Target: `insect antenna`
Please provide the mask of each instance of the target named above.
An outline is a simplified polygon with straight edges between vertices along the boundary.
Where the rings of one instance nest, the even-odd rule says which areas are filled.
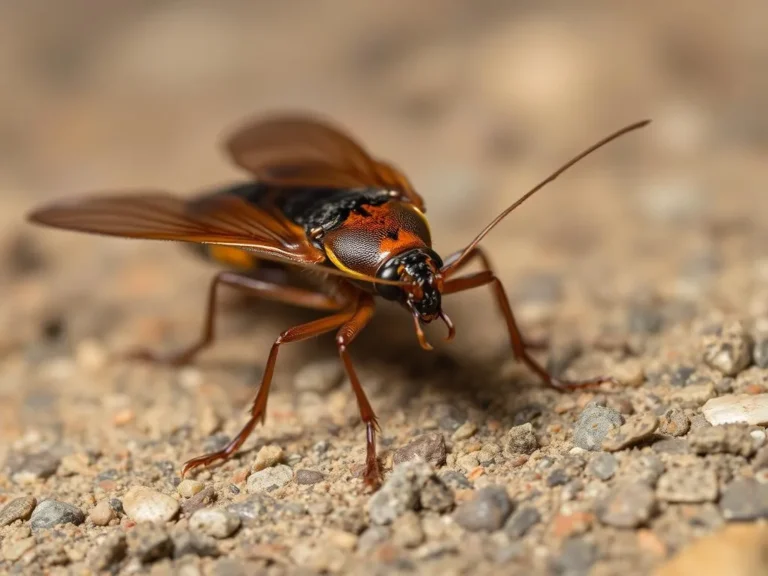
[[[467,247],[455,258],[446,263],[440,271],[447,275],[461,265],[480,242],[497,224],[526,200],[538,191],[553,181],[566,171],[589,155],[610,142],[630,132],[646,126],[652,121],[648,119],[628,125],[597,142],[564,164],[549,176],[521,197],[501,213],[483,229]]]

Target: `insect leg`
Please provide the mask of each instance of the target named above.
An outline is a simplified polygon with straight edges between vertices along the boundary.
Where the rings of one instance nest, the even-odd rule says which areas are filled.
[[[349,378],[351,385],[356,397],[361,417],[366,426],[366,465],[364,475],[365,484],[373,488],[379,487],[380,475],[375,443],[376,433],[379,427],[376,416],[368,400],[355,371],[347,348],[368,323],[374,314],[374,300],[370,295],[364,294],[360,297],[356,311],[350,320],[341,327],[337,333],[336,340],[339,352]]]
[[[482,247],[475,247],[464,261],[454,270],[450,271],[449,276],[471,264],[474,260],[479,260],[482,266],[483,270],[492,271],[493,267],[485,251]],[[545,349],[550,345],[548,340],[545,336],[535,340],[528,338],[523,338],[521,334],[526,349]],[[447,268],[457,259],[462,255],[463,251],[458,251],[448,256],[445,261],[443,268]]]
[[[315,337],[335,329],[344,324],[355,316],[354,310],[336,314],[297,326],[284,331],[276,340],[271,349],[264,371],[260,387],[250,411],[251,415],[248,421],[241,431],[221,450],[194,458],[185,463],[181,473],[182,477],[189,471],[194,468],[207,465],[217,460],[225,460],[229,458],[236,452],[249,436],[259,421],[264,422],[271,381],[273,376],[279,348],[282,344],[304,340]]]
[[[266,281],[229,271],[224,271],[217,274],[211,282],[208,293],[206,313],[202,333],[198,341],[178,352],[166,355],[162,355],[149,350],[142,349],[128,354],[131,358],[155,362],[166,363],[177,366],[187,364],[201,351],[209,346],[214,341],[217,295],[219,286],[224,285],[271,300],[312,309],[333,311],[343,309],[345,303],[318,292],[314,292],[286,285]]]
[[[517,325],[503,285],[491,270],[485,270],[480,272],[446,281],[444,287],[443,294],[450,294],[464,291],[486,285],[492,285],[498,303],[506,321],[514,354],[517,360],[523,362],[549,386],[562,391],[571,390],[598,385],[603,382],[617,382],[613,377],[597,377],[581,381],[568,381],[555,378],[531,356],[527,350]]]

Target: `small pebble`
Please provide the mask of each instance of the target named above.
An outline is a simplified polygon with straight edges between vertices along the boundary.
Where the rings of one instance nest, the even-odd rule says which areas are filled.
[[[308,392],[325,393],[340,385],[344,377],[344,373],[343,366],[337,358],[312,363],[304,366],[294,375],[294,385],[297,390],[303,392]]]
[[[107,526],[116,516],[115,512],[111,506],[108,500],[101,500],[89,513],[89,517],[93,524],[97,526]]]
[[[623,424],[624,420],[620,413],[612,409],[593,404],[586,407],[581,414],[576,424],[573,435],[573,443],[577,446],[585,450],[595,451],[599,450],[608,432],[619,427]]]
[[[29,519],[35,508],[37,501],[34,497],[27,496],[14,499],[11,501],[0,510],[0,527],[6,526],[17,520],[25,520]]]
[[[635,481],[643,483],[651,487],[655,487],[660,477],[666,469],[665,465],[661,459],[655,454],[642,454],[638,457],[635,457],[629,460],[622,471],[622,477],[629,481]]]
[[[541,516],[538,510],[531,506],[522,506],[513,513],[505,523],[504,530],[509,538],[515,540],[522,538],[537,524],[541,521]]]
[[[190,516],[196,511],[210,504],[215,499],[215,491],[213,486],[208,486],[193,496],[181,502],[181,510],[186,516]]]
[[[439,475],[440,480],[448,487],[455,489],[467,489],[472,487],[472,485],[466,477],[465,475],[460,472],[453,470],[444,470]]]
[[[757,449],[757,445],[751,434],[748,426],[739,424],[730,424],[728,425],[714,426],[696,429],[690,432],[687,439],[693,452],[700,455],[726,453],[748,457],[753,455]]]
[[[446,463],[446,447],[444,438],[441,433],[434,432],[421,435],[406,445],[398,449],[394,452],[393,461],[395,465],[421,458],[434,466],[440,466]]]
[[[715,471],[702,464],[683,466],[669,468],[659,479],[656,492],[658,498],[663,501],[675,503],[689,503],[714,502],[718,495],[718,483]]]
[[[138,486],[130,489],[124,496],[122,501],[125,512],[134,522],[158,522],[162,523],[167,522],[175,518],[178,514],[180,510],[180,505],[177,500],[167,495],[143,486]]]
[[[205,486],[204,483],[194,480],[186,479],[181,481],[177,487],[177,490],[180,495],[185,498],[190,498],[202,491]]]
[[[271,492],[284,486],[293,480],[293,471],[289,466],[282,464],[281,464],[255,472],[248,477],[246,489],[250,493]]]
[[[433,469],[430,464],[422,460],[416,460],[397,465],[381,488],[369,499],[367,506],[369,517],[372,523],[380,525],[387,525],[410,510],[415,510],[419,503],[420,491],[430,479],[435,478]]]
[[[173,549],[173,542],[163,526],[152,522],[148,522],[137,525],[128,532],[126,536],[127,546],[129,553],[143,563],[147,563],[166,558],[171,556]]]
[[[690,421],[684,411],[679,408],[669,408],[659,419],[659,425],[658,429],[659,433],[675,437],[683,436],[688,433],[690,426]]]
[[[566,471],[561,468],[556,468],[547,476],[546,483],[548,487],[561,486],[567,484],[570,479]]]
[[[44,500],[38,504],[32,513],[30,519],[31,530],[36,531],[50,528],[57,525],[69,523],[79,525],[85,520],[85,516],[81,510],[73,505],[55,500]]]
[[[753,425],[768,425],[768,393],[751,395],[747,394],[722,396],[708,400],[702,408],[703,415],[711,425],[719,425],[733,423],[741,423]]]
[[[658,417],[654,414],[650,412],[637,416],[631,417],[620,427],[608,431],[603,440],[602,448],[610,452],[619,451],[639,443],[649,438],[655,431],[658,425]]]
[[[472,499],[458,506],[453,515],[453,520],[464,529],[473,532],[491,532],[501,529],[512,511],[512,506],[505,488],[494,486],[488,486],[477,491]]]
[[[479,466],[479,461],[476,453],[472,453],[463,455],[456,459],[456,465],[467,473],[469,473]]]
[[[643,365],[639,360],[631,359],[618,364],[612,371],[612,375],[624,386],[637,387],[641,385],[645,378]]]
[[[233,534],[241,525],[241,521],[238,515],[224,508],[204,508],[197,511],[190,517],[189,524],[191,529],[219,539],[227,538]]]
[[[295,480],[297,484],[304,485],[312,485],[321,482],[325,478],[324,474],[318,471],[304,469],[296,470],[295,476]]]
[[[750,478],[738,478],[727,485],[723,491],[719,502],[719,506],[724,518],[731,521],[752,521],[762,518],[768,518],[768,484],[762,484]]]
[[[127,551],[127,541],[125,533],[118,531],[114,531],[107,536],[100,544],[89,553],[88,558],[88,564],[94,571],[99,572],[105,571],[125,558]]]
[[[283,450],[280,446],[274,445],[265,445],[259,450],[252,468],[252,472],[257,472],[276,465],[283,459]]]
[[[735,376],[749,365],[752,359],[752,344],[751,339],[738,321],[724,327],[719,335],[710,338],[711,341],[707,343],[704,353],[704,360],[709,366],[718,370],[726,376]]]
[[[603,524],[619,528],[636,528],[645,524],[650,520],[656,507],[656,501],[654,491],[647,485],[640,482],[625,482],[615,486],[596,502],[595,510],[598,518]]]
[[[590,474],[601,480],[606,481],[613,477],[618,467],[618,463],[615,456],[608,453],[602,452],[597,454],[593,457],[588,465],[587,469]]]
[[[452,435],[452,440],[455,442],[462,441],[470,438],[477,432],[477,428],[475,424],[470,421],[465,421]]]
[[[533,427],[531,423],[525,423],[518,426],[511,427],[506,436],[505,449],[505,453],[509,455],[522,454],[531,454],[538,449],[539,445],[538,441],[533,431]]]
[[[424,542],[425,536],[421,524],[419,516],[413,511],[409,511],[395,520],[392,525],[392,540],[395,545],[406,548],[415,548]]]

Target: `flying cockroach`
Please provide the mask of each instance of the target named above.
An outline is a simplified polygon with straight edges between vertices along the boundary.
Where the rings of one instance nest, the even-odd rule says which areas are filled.
[[[613,380],[605,376],[583,381],[562,381],[552,376],[528,353],[503,287],[479,243],[505,217],[537,191],[591,153],[611,141],[651,122],[647,119],[622,128],[573,158],[499,214],[465,248],[443,259],[433,249],[424,201],[397,167],[373,157],[344,131],[323,118],[291,114],[258,119],[247,123],[224,143],[232,161],[254,178],[248,182],[189,199],[158,191],[138,191],[105,196],[89,196],[45,206],[28,215],[31,222],[63,229],[121,237],[191,242],[212,260],[226,267],[210,283],[204,327],[200,339],[173,355],[161,355],[143,349],[132,356],[173,365],[186,364],[213,342],[218,287],[227,286],[275,301],[328,312],[328,316],[286,330],[274,341],[265,366],[261,384],[250,411],[250,418],[238,435],[222,450],[190,459],[182,467],[181,476],[194,468],[230,458],[248,438],[258,422],[264,420],[270,386],[280,346],[336,330],[336,344],[366,426],[367,451],[364,480],[375,488],[381,480],[375,445],[378,421],[354,370],[347,348],[374,315],[374,296],[397,302],[411,315],[420,347],[431,350],[421,326],[439,319],[446,325],[448,341],[456,332],[441,303],[444,296],[490,285],[506,322],[514,356],[554,389],[567,390]],[[276,281],[263,273],[270,267],[289,271],[304,268],[318,272],[322,281],[317,289],[307,289],[287,280]],[[483,267],[479,273],[456,275],[474,260]]]

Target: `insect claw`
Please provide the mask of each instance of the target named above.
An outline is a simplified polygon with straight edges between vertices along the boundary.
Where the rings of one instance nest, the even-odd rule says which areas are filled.
[[[445,339],[445,341],[451,341],[455,336],[456,332],[455,327],[450,318],[441,310],[438,316],[443,320],[446,325],[448,329],[448,334]]]
[[[414,321],[414,324],[418,340],[421,347],[425,350],[429,351],[433,350],[433,348],[426,339],[426,338],[420,323],[418,313],[412,309],[412,313]]]

